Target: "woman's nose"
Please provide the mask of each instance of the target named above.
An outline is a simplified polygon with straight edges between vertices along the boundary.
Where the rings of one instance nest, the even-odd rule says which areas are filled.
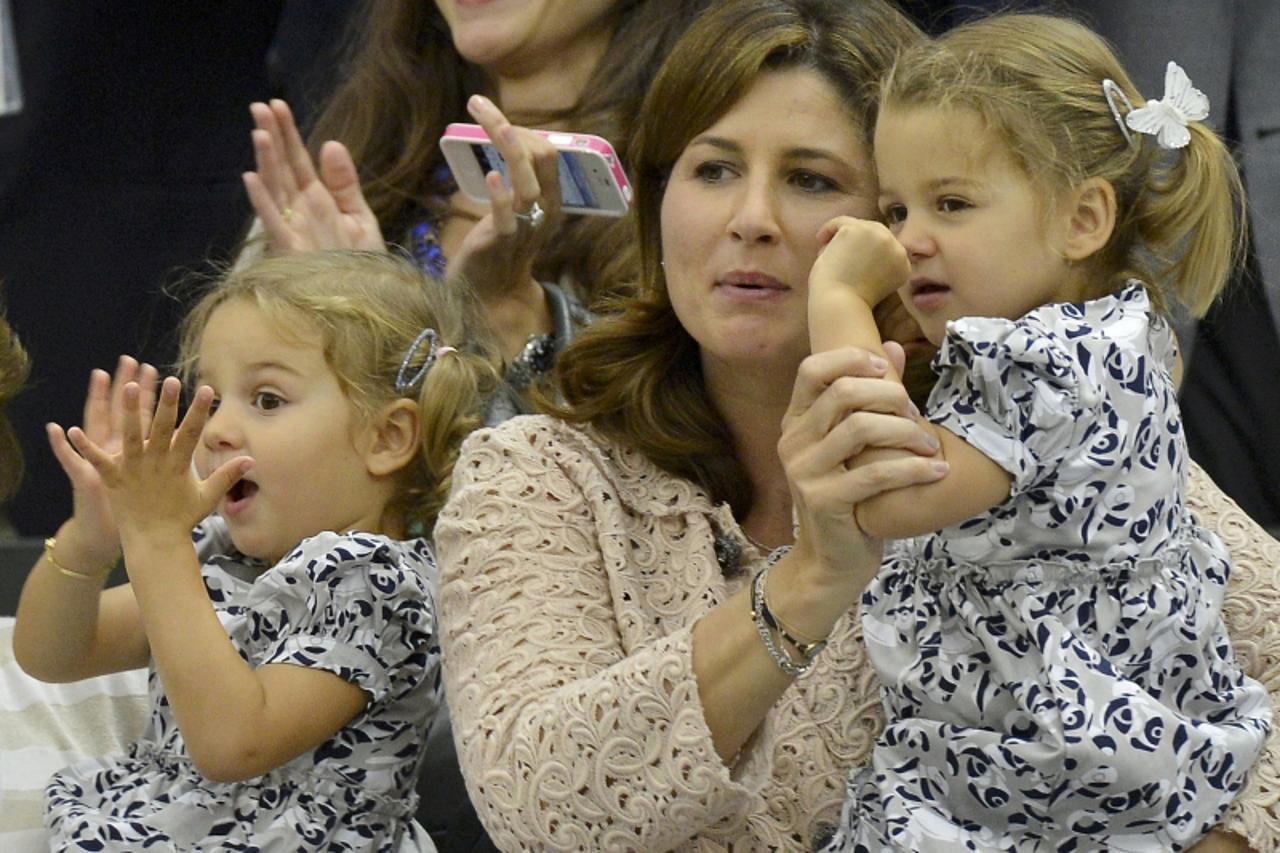
[[[730,216],[729,229],[732,236],[736,239],[751,243],[775,243],[781,234],[776,207],[776,195],[766,180],[747,179],[744,183],[742,192],[733,199],[735,207]]]

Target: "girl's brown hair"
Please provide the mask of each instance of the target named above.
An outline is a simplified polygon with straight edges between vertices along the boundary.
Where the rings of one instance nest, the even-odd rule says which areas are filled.
[[[481,70],[459,56],[441,12],[431,0],[368,0],[352,19],[361,23],[351,36],[341,83],[309,135],[314,154],[326,139],[340,139],[350,150],[361,174],[365,194],[390,243],[403,241],[408,229],[425,214],[434,218],[443,216],[452,187],[438,144],[448,122],[469,120],[464,104],[471,93],[492,93]],[[619,0],[611,42],[574,107],[562,112],[509,116],[515,121],[536,127],[552,122],[609,139],[624,159],[638,109],[655,72],[677,38],[710,0]],[[534,272],[544,280],[557,280],[565,274],[588,290],[607,280],[626,279],[625,267],[617,263],[630,236],[630,226],[623,221],[594,217],[569,217],[539,258]]]
[[[1132,277],[1146,282],[1154,306],[1165,309],[1171,293],[1196,315],[1206,312],[1240,262],[1245,239],[1244,194],[1235,160],[1213,130],[1199,121],[1189,123],[1190,143],[1182,149],[1160,149],[1154,137],[1131,131],[1131,144],[1114,116],[1103,89],[1104,79],[1114,80],[1134,107],[1146,103],[1103,38],[1071,19],[1039,14],[1002,14],[965,24],[904,54],[885,81],[881,101],[884,109],[924,107],[956,108],[975,112],[1032,182],[1051,200],[1090,178],[1104,178],[1116,190],[1116,225],[1108,245],[1085,262],[1094,283],[1087,299],[1114,292]],[[1116,98],[1122,120],[1129,107]]]
[[[660,207],[669,171],[689,142],[730,110],[763,74],[779,70],[812,69],[836,89],[858,127],[871,128],[879,82],[901,49],[922,37],[909,19],[882,0],[727,0],[702,16],[673,50],[644,102],[632,151],[631,170],[636,183],[640,283],[634,294],[619,297],[559,358],[557,370],[564,403],[550,409],[570,422],[590,423],[608,437],[639,450],[664,469],[699,484],[714,501],[727,500],[740,516],[752,499],[750,483],[735,456],[731,436],[706,393],[697,345],[678,321],[670,301],[661,264]]]
[[[258,306],[283,334],[318,333],[325,359],[359,415],[369,419],[400,396],[416,400],[419,409],[421,453],[403,473],[399,499],[394,508],[415,531],[430,531],[449,491],[451,473],[462,439],[482,423],[484,405],[495,387],[498,375],[494,357],[470,335],[469,309],[436,282],[428,281],[410,262],[385,253],[339,251],[268,258],[232,271],[203,295],[182,323],[179,370],[189,385],[196,372],[201,337],[212,313],[229,300],[247,300]],[[400,393],[395,386],[407,353],[418,335],[428,326],[436,332],[441,343],[456,346],[459,351],[436,359],[419,384]],[[418,346],[403,372],[412,377],[430,354],[429,346]]]

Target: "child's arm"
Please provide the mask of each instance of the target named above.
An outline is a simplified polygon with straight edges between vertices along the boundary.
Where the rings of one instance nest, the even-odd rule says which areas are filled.
[[[329,672],[283,664],[252,668],[240,656],[221,625],[204,586],[189,530],[213,509],[219,498],[250,468],[253,461],[244,456],[224,462],[203,481],[192,470],[192,455],[212,404],[212,389],[201,387],[181,425],[175,430],[180,383],[172,377],[163,383],[150,438],[143,441],[138,388],[133,384],[125,388],[122,451],[110,455],[76,430],[70,439],[101,475],[117,521],[132,585],[157,670],[192,758],[200,772],[214,781],[233,781],[257,776],[324,742],[364,708],[367,698],[361,689]]]
[[[891,298],[910,276],[907,254],[888,229],[876,222],[840,217],[827,224],[820,235],[827,242],[809,277],[809,326],[812,351],[817,352],[844,347],[859,347],[883,354],[883,345],[871,308],[884,298]],[[946,429],[931,425],[939,441],[939,455],[951,465],[947,476],[936,482],[884,492],[858,505],[854,514],[863,532],[878,538],[899,538],[931,532],[975,516],[1007,500],[1013,480],[1004,469]],[[912,456],[908,451],[874,448],[851,459],[851,467],[890,456]]]
[[[52,449],[73,486],[74,515],[59,528],[54,547],[37,561],[24,585],[18,607],[13,639],[15,659],[28,674],[45,681],[64,682],[147,665],[149,654],[141,619],[129,585],[102,591],[107,574],[120,555],[120,542],[103,485],[93,466],[74,452],[60,427],[50,424],[47,430]],[[153,367],[122,356],[112,379],[102,370],[92,372],[84,409],[84,432],[106,447],[118,447],[123,388],[127,382],[138,382],[146,399],[152,399],[158,374]]]

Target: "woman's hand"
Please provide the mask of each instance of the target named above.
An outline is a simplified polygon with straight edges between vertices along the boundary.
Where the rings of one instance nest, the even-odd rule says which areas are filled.
[[[131,381],[123,387],[118,449],[111,449],[95,442],[83,429],[71,428],[68,439],[98,474],[124,541],[133,535],[174,534],[188,538],[192,527],[212,511],[221,497],[252,466],[252,459],[242,456],[222,462],[205,480],[197,477],[191,459],[212,406],[213,390],[202,385],[180,425],[175,428],[181,384],[174,376],[163,382],[153,419],[149,415],[149,406],[144,405],[141,385]],[[150,422],[150,436],[146,437],[146,423]]]
[[[937,481],[947,473],[947,463],[932,458],[937,449],[936,437],[918,422],[919,416],[900,383],[882,378],[890,364],[862,349],[839,349],[813,355],[801,363],[778,449],[789,481],[798,529],[795,551],[817,570],[810,580],[822,586],[860,590],[879,567],[879,544],[857,528],[853,510],[860,502],[888,490]],[[851,470],[846,463],[868,447],[905,449],[916,455],[876,461]],[[901,370],[902,348],[892,342],[885,347]],[[831,625],[815,626],[811,636],[825,636]],[[851,579],[851,569],[867,576]]]
[[[341,143],[332,140],[322,145],[318,175],[286,102],[276,99],[268,103],[253,103],[250,108],[256,127],[252,134],[257,171],[244,173],[243,180],[251,202],[268,238],[268,252],[279,254],[344,248],[382,251],[386,249],[377,219],[365,200],[351,155]]]
[[[120,549],[119,535],[102,479],[93,465],[72,447],[62,427],[51,423],[46,425],[46,432],[52,451],[71,482],[73,493],[73,517],[59,533],[59,552],[75,556],[66,558],[77,565],[105,565],[117,557]],[[158,373],[152,365],[139,363],[128,355],[119,359],[113,378],[102,370],[94,370],[91,375],[83,412],[83,425],[78,431],[107,453],[117,453],[121,450],[123,424],[125,416],[124,389],[129,384],[136,386],[141,414],[135,421],[138,431],[145,436],[149,426],[148,414],[154,404]]]
[[[557,231],[562,218],[557,151],[547,140],[529,130],[513,126],[495,104],[478,94],[468,101],[468,110],[489,136],[506,164],[511,186],[507,188],[498,172],[490,172],[485,178],[491,208],[469,231],[455,257],[450,259],[448,277],[451,282],[465,281],[483,303],[523,294],[543,298],[531,271],[538,252]],[[544,216],[536,225],[526,217],[536,203]]]

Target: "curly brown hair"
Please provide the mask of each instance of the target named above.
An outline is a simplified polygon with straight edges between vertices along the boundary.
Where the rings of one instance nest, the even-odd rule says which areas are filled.
[[[635,293],[621,296],[559,357],[557,374],[564,402],[549,409],[569,422],[589,423],[613,440],[638,449],[663,469],[699,484],[714,501],[728,501],[739,518],[750,508],[751,484],[736,457],[726,425],[709,398],[704,384],[697,344],[683,328],[671,305],[661,264],[660,207],[668,174],[689,141],[715,122],[743,97],[762,73],[800,67],[816,71],[840,93],[854,122],[869,133],[874,119],[879,83],[900,51],[924,37],[912,22],[883,0],[727,0],[702,16],[673,50],[643,104],[630,164],[635,181],[640,281]]]

